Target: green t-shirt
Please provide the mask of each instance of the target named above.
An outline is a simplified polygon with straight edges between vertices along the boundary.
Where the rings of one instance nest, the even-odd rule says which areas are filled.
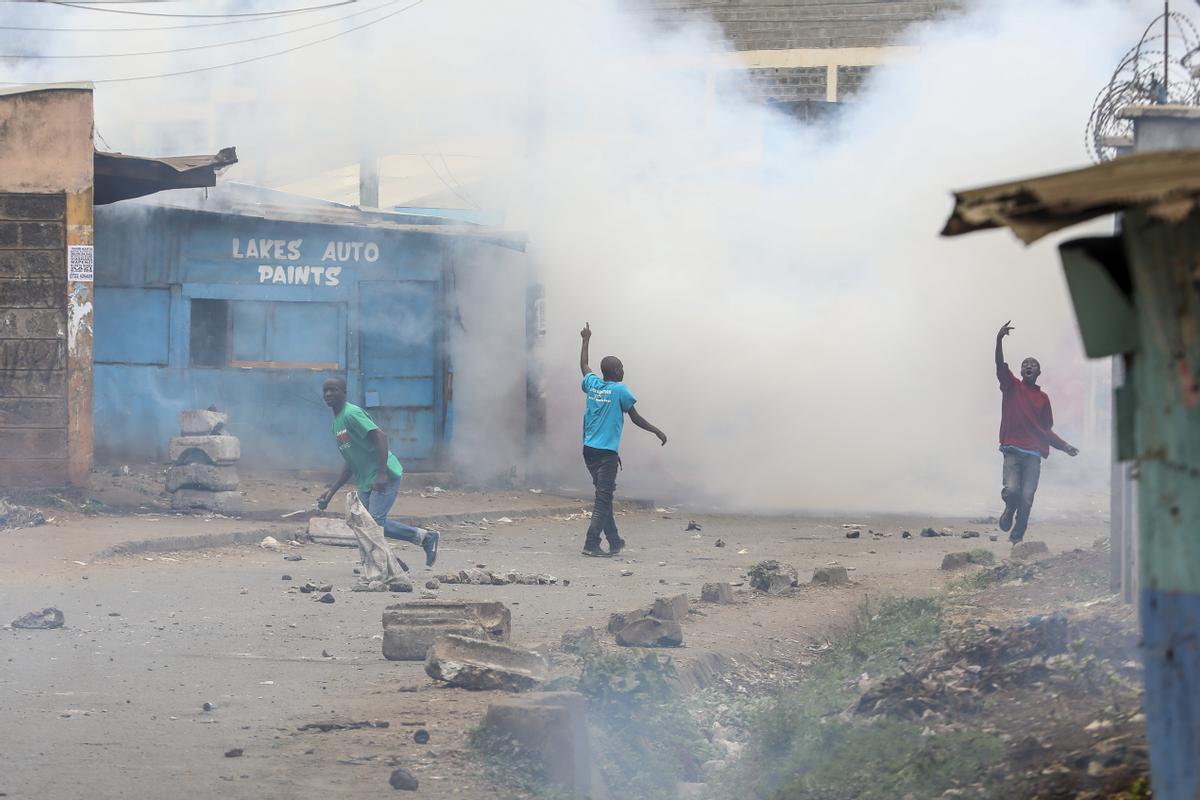
[[[378,467],[378,457],[376,448],[368,437],[368,433],[379,428],[363,409],[351,403],[346,403],[342,411],[334,415],[332,430],[340,452],[353,471],[357,480],[358,492],[367,492],[372,490]],[[389,452],[387,463],[390,478],[398,478],[402,476],[402,467],[395,455]]]

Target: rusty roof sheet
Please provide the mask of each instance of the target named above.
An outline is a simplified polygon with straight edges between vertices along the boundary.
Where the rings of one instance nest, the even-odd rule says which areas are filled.
[[[170,189],[211,187],[216,185],[216,172],[238,162],[235,149],[230,147],[220,150],[216,155],[199,155],[156,158],[127,155],[121,153],[96,151],[94,159],[95,181],[94,204],[102,205]]]
[[[955,192],[955,206],[941,233],[946,237],[992,228],[1008,227],[1024,242],[1029,243],[1060,229],[1133,206],[1147,206],[1153,216],[1178,222],[1196,208],[1200,192],[1200,150],[1172,150],[1124,156],[1092,167],[963,191]]]

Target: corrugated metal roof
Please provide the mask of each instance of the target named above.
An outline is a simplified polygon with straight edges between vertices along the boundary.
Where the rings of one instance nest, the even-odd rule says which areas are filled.
[[[1200,197],[1200,150],[1170,150],[1125,156],[1092,167],[969,190],[955,192],[955,207],[942,232],[946,237],[989,228],[1008,227],[1027,244],[1050,233],[1084,221],[1135,206],[1147,206],[1153,216],[1173,221],[1181,220],[1194,210]]]
[[[44,91],[67,90],[83,90],[90,91],[94,90],[94,85],[90,82],[67,82],[63,83],[25,84],[0,85],[0,96],[23,94]]]
[[[101,205],[138,197],[169,189],[212,187],[216,185],[216,172],[238,162],[235,149],[230,147],[220,150],[216,155],[197,155],[157,158],[135,156],[114,152],[95,151],[94,161],[95,185],[94,204]]]

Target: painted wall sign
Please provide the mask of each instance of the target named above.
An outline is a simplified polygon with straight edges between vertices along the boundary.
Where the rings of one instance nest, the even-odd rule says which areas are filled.
[[[94,247],[89,245],[68,245],[68,282],[92,282],[94,278]]]
[[[380,259],[380,248],[375,242],[352,241],[329,241],[304,248],[304,239],[240,238],[231,239],[231,255],[235,259],[256,261],[258,284],[312,285],[333,287],[340,284],[344,263],[374,263]],[[320,264],[312,264],[312,256],[320,251]],[[310,254],[307,264],[305,255],[306,248]]]

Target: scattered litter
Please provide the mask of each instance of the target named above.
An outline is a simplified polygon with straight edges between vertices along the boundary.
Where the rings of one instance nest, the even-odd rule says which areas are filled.
[[[71,562],[77,565],[84,566],[86,566],[88,562],[76,561]]]
[[[0,530],[7,529],[18,529],[46,524],[47,520],[43,513],[37,510],[18,505],[0,497]]]
[[[514,521],[510,518],[506,517],[502,517],[497,520],[497,523],[511,523]]]
[[[381,729],[386,729],[390,727],[390,721],[346,721],[334,720],[311,723],[298,727],[298,731],[309,731],[313,730],[325,733],[340,730],[353,730],[374,728]]]
[[[303,560],[302,556],[298,554],[290,554],[283,557],[285,561],[293,562],[297,562]]]
[[[863,524],[853,523],[849,523],[845,524],[842,524],[842,527],[848,529],[860,529],[865,526]]]
[[[961,538],[967,539],[972,538],[979,538],[981,534],[977,531],[970,530],[966,530],[961,533]]]
[[[259,681],[259,685],[274,685],[275,682],[272,680],[268,680],[260,682]]]
[[[739,550],[738,549],[737,554],[742,555],[748,554],[748,552],[749,552],[747,548],[743,548]]]
[[[903,539],[911,539],[912,535],[910,531],[904,530],[901,535]]]
[[[281,580],[285,581],[289,581],[294,580],[292,576],[288,574],[284,574],[281,576]]]
[[[277,552],[282,550],[282,544],[272,536],[266,536],[259,544],[259,548],[275,551]]]
[[[426,486],[426,491],[433,494],[437,494],[444,493],[446,490],[441,487],[437,486]]]
[[[543,489],[532,488],[528,490],[530,493],[539,494],[543,493]]]
[[[321,654],[323,658],[333,658],[332,654],[331,654],[326,650],[322,650],[322,654]]]
[[[632,571],[628,569],[622,569],[619,574],[623,577],[628,577],[633,575]]]
[[[665,561],[659,561],[658,564],[659,567],[663,567],[667,566],[667,562]]]
[[[694,521],[689,521],[685,530],[688,531],[698,531],[702,530],[702,526]]]
[[[56,608],[49,607],[37,612],[30,612],[12,621],[11,627],[21,629],[55,629],[63,627],[65,619],[62,611]]]
[[[241,757],[244,752],[242,748],[234,748],[225,752],[224,755],[227,758],[234,758]]]
[[[718,538],[714,543],[714,547],[723,548],[727,545],[723,540]]]

